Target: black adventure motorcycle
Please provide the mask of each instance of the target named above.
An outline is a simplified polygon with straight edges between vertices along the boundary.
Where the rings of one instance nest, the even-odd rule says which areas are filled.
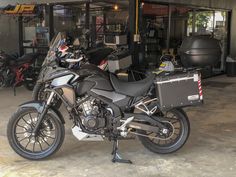
[[[163,154],[171,153],[180,149],[188,139],[190,131],[190,124],[187,116],[182,107],[191,106],[202,104],[203,100],[203,95],[201,83],[201,77],[198,71],[193,68],[204,66],[213,66],[221,59],[221,49],[218,40],[210,38],[202,37],[196,37],[189,37],[184,40],[180,51],[182,63],[184,67],[183,71],[165,72],[151,72],[145,79],[135,82],[125,82],[120,80],[113,74],[103,74],[104,71],[89,67],[76,71],[65,69],[50,74],[47,78],[51,85],[46,89],[50,94],[46,101],[34,101],[22,104],[9,121],[7,129],[7,136],[10,144],[16,153],[25,158],[33,160],[38,160],[48,157],[53,154],[59,149],[63,142],[65,134],[64,127],[65,121],[59,110],[52,106],[53,100],[57,97],[61,99],[67,110],[74,125],[72,131],[75,137],[80,140],[102,140],[106,138],[114,142],[112,154],[113,154],[112,162],[120,162],[131,163],[131,161],[122,159],[118,152],[118,139],[129,138],[134,135],[138,136],[142,144],[148,149],[153,152]],[[173,68],[165,62],[167,70]]]
[[[115,75],[104,73],[105,72],[96,68],[93,73],[91,67],[84,68],[76,71],[65,69],[55,71],[47,79],[51,85],[46,89],[49,94],[47,101],[33,101],[20,105],[19,108],[9,121],[7,129],[7,134],[9,142],[14,151],[24,158],[35,160],[43,159],[52,155],[60,148],[63,142],[65,134],[64,126],[65,121],[61,113],[53,105],[54,98],[60,98],[65,106],[74,125],[72,129],[73,134],[80,140],[102,140],[106,138],[114,142],[113,151],[113,162],[131,163],[131,161],[122,159],[118,152],[118,139],[129,138],[134,135],[138,136],[142,144],[148,149],[153,152],[163,154],[171,153],[180,149],[188,139],[190,131],[190,126],[188,118],[185,112],[181,109],[183,104],[177,106],[171,105],[171,107],[164,109],[160,106],[163,95],[158,95],[156,84],[159,77],[152,73],[148,74],[147,78],[143,80],[135,82],[125,82],[118,79]],[[202,99],[202,95],[198,95],[189,96],[188,98],[193,104],[195,100]],[[200,78],[199,74],[194,74],[194,76],[187,79],[186,83],[192,80],[199,82]],[[158,83],[164,84],[168,81],[162,81]],[[181,82],[184,79],[180,79],[177,83]],[[198,94],[203,94],[200,90]]]

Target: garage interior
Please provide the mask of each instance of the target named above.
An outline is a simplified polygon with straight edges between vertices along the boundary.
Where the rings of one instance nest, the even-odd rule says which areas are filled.
[[[205,7],[188,4],[171,4],[163,2],[143,1],[140,5],[138,29],[141,36],[141,43],[130,42],[130,49],[134,51],[134,56],[137,65],[141,65],[147,68],[154,68],[160,63],[159,58],[165,52],[175,55],[184,37],[194,35],[206,35],[216,38],[221,41],[223,51],[221,60],[214,68],[210,67],[204,68],[203,73],[205,77],[210,77],[203,80],[204,105],[185,109],[190,120],[191,126],[191,132],[189,140],[181,150],[175,153],[167,155],[157,155],[148,151],[136,140],[120,142],[120,148],[124,156],[133,160],[134,165],[118,164],[113,164],[109,155],[112,143],[108,142],[79,142],[72,134],[70,121],[65,113],[66,127],[66,137],[61,149],[53,156],[46,160],[36,162],[23,159],[15,154],[11,149],[6,139],[6,126],[9,118],[15,111],[18,105],[32,99],[32,93],[21,87],[17,89],[17,93],[15,97],[11,88],[0,88],[0,121],[0,176],[6,177],[25,176],[114,176],[145,176],[149,177],[164,176],[188,177],[192,176],[217,177],[234,177],[236,173],[236,121],[235,117],[236,111],[235,107],[236,97],[236,78],[225,76],[227,56],[232,55],[232,39],[231,30],[232,26],[231,19],[233,15],[231,9]],[[32,18],[14,18],[12,23],[12,17],[1,17],[1,19],[10,18],[12,26],[16,25],[19,33],[13,35],[18,42],[16,48],[21,54],[33,52],[41,53],[40,65],[48,49],[48,44],[53,35],[60,31],[65,31],[74,36],[81,35],[84,26],[91,29],[90,42],[91,47],[97,41],[104,41],[104,35],[128,34],[128,30],[135,34],[135,21],[130,21],[128,16],[135,15],[129,12],[132,8],[127,1],[114,1],[114,3],[98,2],[87,4],[83,2],[63,3],[47,5],[42,5],[44,17]],[[202,14],[207,15],[209,23],[202,25],[197,23]]]

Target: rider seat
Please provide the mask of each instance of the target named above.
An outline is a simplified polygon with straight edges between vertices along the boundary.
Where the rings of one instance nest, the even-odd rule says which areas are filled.
[[[153,79],[154,81],[155,76],[154,74],[150,74],[146,79],[134,82],[126,82],[118,79],[114,74],[110,74],[110,79],[114,89],[115,89],[116,92],[122,94],[127,95],[132,97],[136,97],[141,96],[147,92],[152,84],[153,84]]]

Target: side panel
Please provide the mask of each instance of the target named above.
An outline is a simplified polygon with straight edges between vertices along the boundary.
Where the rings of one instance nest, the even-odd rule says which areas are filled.
[[[61,87],[61,89],[63,92],[62,96],[66,101],[67,99],[67,101],[70,105],[74,105],[76,101],[76,98],[75,93],[73,88],[70,88],[69,86],[67,87]]]
[[[113,103],[118,106],[118,108],[119,106],[122,111],[123,111],[128,108],[126,107],[129,105],[131,98],[127,96],[126,98],[125,96],[125,99],[120,100],[116,102]]]
[[[113,91],[113,92],[99,90],[95,89],[92,89],[91,91],[96,94],[100,96],[106,97],[107,99],[111,100],[112,103],[117,106],[123,111],[126,109],[129,104],[131,98],[125,95],[119,94]]]
[[[103,96],[111,100],[112,100],[113,103],[123,100],[127,97],[124,95],[119,94],[113,91],[112,92],[108,91],[100,90],[96,89],[92,89],[91,91],[98,95]]]
[[[62,86],[63,85],[67,85],[69,81],[70,82],[74,77],[75,76],[71,74],[69,75],[63,76],[55,79],[53,80],[51,85],[55,87]]]

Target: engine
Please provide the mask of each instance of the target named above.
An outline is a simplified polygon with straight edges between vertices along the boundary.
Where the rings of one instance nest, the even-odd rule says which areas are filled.
[[[101,109],[101,104],[98,103],[95,99],[91,98],[89,98],[89,99],[81,104],[79,108],[82,110],[82,114],[80,117],[82,121],[82,123],[88,130],[92,131],[96,130],[100,128],[104,128],[106,125],[106,121],[103,114],[103,109]]]

